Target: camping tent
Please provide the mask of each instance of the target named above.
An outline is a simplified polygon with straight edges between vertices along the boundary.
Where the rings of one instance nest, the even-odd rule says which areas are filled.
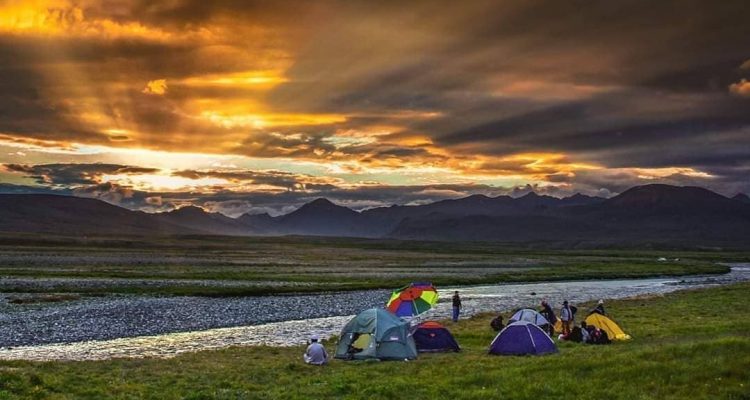
[[[545,317],[535,310],[531,309],[521,309],[512,315],[509,320],[509,323],[520,321],[525,321],[530,322],[538,326],[548,325],[549,323]]]
[[[557,352],[557,347],[547,334],[540,328],[534,324],[527,321],[517,321],[506,326],[495,338],[490,345],[489,353],[501,355],[538,355]]]
[[[413,336],[418,352],[439,352],[460,351],[460,347],[450,332],[442,325],[437,322],[429,321],[419,324],[414,331]]]
[[[348,322],[342,330],[335,354],[335,358],[346,359],[379,359],[383,360],[392,359],[415,359],[417,355],[416,345],[409,331],[409,323],[400,319],[385,309],[373,309],[363,311]]]
[[[596,313],[591,313],[585,320],[586,324],[594,326],[602,330],[606,331],[608,336],[610,340],[627,340],[631,339],[631,336],[625,333],[616,323],[606,316]]]

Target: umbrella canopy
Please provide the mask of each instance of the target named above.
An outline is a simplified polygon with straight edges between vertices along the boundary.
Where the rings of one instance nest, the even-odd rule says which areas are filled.
[[[418,315],[430,309],[438,300],[438,295],[436,290],[431,283],[412,283],[412,284],[396,290],[392,294],[387,304],[386,308],[394,314],[400,317],[409,317]]]

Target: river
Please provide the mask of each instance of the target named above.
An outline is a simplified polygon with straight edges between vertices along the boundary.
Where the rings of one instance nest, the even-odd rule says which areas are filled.
[[[295,346],[303,343],[313,334],[326,338],[336,335],[353,314],[362,309],[381,305],[389,298],[386,290],[356,292],[216,299],[189,297],[170,297],[122,296],[114,298],[88,299],[67,304],[36,307],[19,311],[9,311],[9,306],[0,307],[0,360],[98,360],[114,358],[172,357],[182,353],[236,346],[268,345],[273,346]],[[462,317],[489,311],[506,311],[521,307],[536,307],[543,298],[557,307],[565,299],[575,303],[599,299],[612,299],[656,295],[683,289],[714,286],[750,280],[750,264],[732,264],[730,272],[722,275],[616,280],[597,280],[448,287],[440,289],[441,300],[433,309],[422,315],[419,319],[444,319],[450,316],[450,296],[455,289],[460,291],[464,308]],[[235,326],[220,326],[228,321]]]

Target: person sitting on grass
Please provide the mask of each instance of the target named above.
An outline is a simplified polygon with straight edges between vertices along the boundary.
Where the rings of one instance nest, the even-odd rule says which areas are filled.
[[[490,323],[491,328],[495,331],[498,332],[502,330],[505,326],[503,322],[503,318],[502,315],[498,315],[497,317],[493,319]]]
[[[569,340],[573,342],[579,343],[583,342],[583,331],[580,327],[576,326],[571,329],[571,330],[570,334],[566,337],[566,340]]]
[[[592,344],[601,345],[606,344],[610,344],[611,342],[606,331],[595,327],[589,331],[591,335],[590,343]]]
[[[600,332],[597,345],[598,344],[609,344],[612,342],[611,341],[608,336],[608,334],[605,330],[601,329],[599,329]]]
[[[586,322],[582,321],[580,326],[581,336],[581,342],[584,343],[590,343],[591,339],[589,328]]]
[[[312,336],[309,342],[311,342],[303,356],[305,363],[312,365],[320,366],[326,364],[328,361],[328,355],[325,348],[322,344],[318,342],[318,336]]]

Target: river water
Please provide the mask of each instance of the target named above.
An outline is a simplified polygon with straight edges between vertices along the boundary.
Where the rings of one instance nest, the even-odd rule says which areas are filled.
[[[26,325],[43,328],[37,332],[38,342],[27,345],[0,347],[0,360],[97,360],[114,358],[173,357],[181,353],[238,346],[266,345],[271,346],[295,346],[303,343],[313,334],[326,338],[336,335],[357,310],[384,304],[389,294],[381,290],[343,293],[290,296],[265,296],[261,298],[223,299],[169,298],[166,308],[167,312],[180,307],[188,311],[160,328],[174,331],[151,335],[138,335],[137,328],[125,337],[76,341],[62,339],[60,343],[49,343],[49,332],[64,332],[81,323],[72,318],[75,314],[66,314],[66,306],[50,307],[29,311],[25,314],[0,312],[0,323],[4,317],[7,326],[16,327]],[[469,286],[440,289],[441,300],[433,309],[422,315],[419,319],[442,319],[450,317],[450,297],[453,291],[459,289],[464,307],[462,317],[489,311],[506,311],[521,307],[536,307],[543,298],[557,307],[565,299],[574,303],[600,299],[612,299],[662,294],[688,288],[708,287],[750,280],[750,264],[732,264],[731,272],[722,275],[620,280],[598,280]],[[189,320],[194,310],[199,318],[207,304],[211,307],[219,306],[225,302],[225,310],[248,305],[257,304],[270,309],[277,321],[247,325],[185,331],[190,324],[181,324],[180,318]],[[102,323],[132,319],[127,313],[101,316],[95,313],[86,315],[86,325],[96,324],[95,332],[104,332],[104,338],[111,334]],[[147,298],[117,299],[125,304],[131,301],[137,306],[151,306]],[[85,314],[87,307],[96,310],[101,303],[82,303],[72,306]],[[319,300],[326,305],[338,304],[333,308],[313,307]],[[311,307],[314,312],[304,310]]]

